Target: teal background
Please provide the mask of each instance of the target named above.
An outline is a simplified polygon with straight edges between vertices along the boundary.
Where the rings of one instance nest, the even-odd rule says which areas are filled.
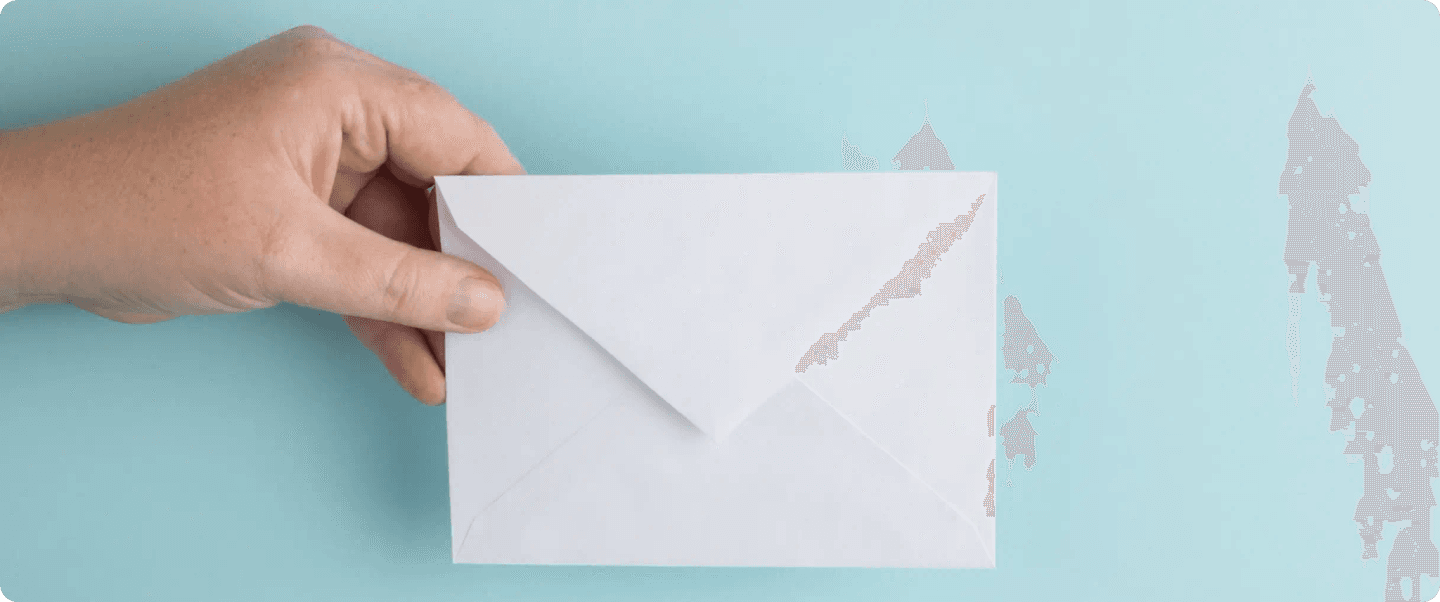
[[[1001,295],[1015,294],[1057,359],[1035,423],[1039,463],[999,489],[998,569],[960,571],[451,566],[443,411],[414,404],[333,315],[290,306],[236,316],[184,318],[148,327],[113,323],[68,307],[40,306],[0,315],[0,587],[11,600],[770,600],[1380,600],[1390,538],[1381,542],[1381,561],[1364,565],[1352,515],[1361,493],[1361,467],[1345,462],[1342,434],[1331,433],[1319,378],[1329,349],[1328,315],[1310,294],[1304,307],[1301,396],[1291,403],[1286,351],[1285,201],[1275,194],[1286,151],[1286,123],[1309,72],[1323,113],[1334,111],[1373,173],[1370,213],[1409,350],[1432,387],[1440,386],[1440,312],[1434,312],[1440,118],[1436,113],[1440,15],[1428,2],[1123,2],[813,3],[151,2],[16,1],[0,12],[0,127],[20,127],[119,103],[283,29],[308,22],[438,81],[494,125],[531,173],[625,173],[839,171],[841,134],[884,166],[928,115],[959,169],[998,171],[1001,185]],[[1030,399],[1025,386],[1001,384],[1001,420]]]

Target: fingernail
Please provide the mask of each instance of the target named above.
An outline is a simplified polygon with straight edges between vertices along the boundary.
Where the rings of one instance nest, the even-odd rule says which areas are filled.
[[[462,280],[451,300],[446,317],[454,324],[462,329],[479,331],[486,329],[493,325],[506,305],[499,285],[489,280],[470,277]]]

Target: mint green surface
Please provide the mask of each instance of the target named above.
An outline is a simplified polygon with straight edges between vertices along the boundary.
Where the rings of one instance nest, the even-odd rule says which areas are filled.
[[[451,566],[443,412],[410,401],[334,316],[296,307],[143,326],[119,325],[65,306],[33,307],[0,316],[0,587],[11,600],[788,600],[1381,600],[1388,536],[1378,561],[1363,565],[1352,515],[1361,493],[1361,468],[1345,462],[1342,434],[1331,433],[1319,377],[1329,350],[1329,319],[1311,293],[1305,301],[1300,402],[1291,403],[1286,351],[1285,202],[1275,191],[1286,154],[1286,123],[1309,71],[1322,112],[1335,112],[1373,174],[1370,211],[1409,349],[1432,388],[1440,386],[1440,312],[1435,312],[1440,140],[1440,15],[1429,2],[1131,2],[743,3],[215,2],[86,3],[61,0],[17,0],[0,11],[0,128],[23,126],[119,103],[287,27],[309,22],[440,82],[492,123],[532,174],[839,171],[841,134],[884,167],[928,115],[958,168],[1000,173],[1002,295],[1016,295],[1058,361],[1040,397],[1038,464],[999,489],[998,569],[950,571]],[[1030,399],[1024,386],[1001,384],[1001,420]]]

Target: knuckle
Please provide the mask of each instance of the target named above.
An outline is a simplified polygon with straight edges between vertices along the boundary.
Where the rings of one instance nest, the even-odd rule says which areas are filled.
[[[293,53],[303,55],[318,55],[322,56],[334,53],[339,50],[346,47],[344,43],[324,29],[311,25],[303,25],[287,31],[281,36],[289,42],[290,49]]]
[[[334,71],[345,58],[350,46],[328,34],[321,35],[298,36],[293,39],[289,53],[292,64],[298,65],[305,73],[313,75],[326,75]]]
[[[401,68],[396,77],[395,86],[403,97],[419,99],[430,106],[440,103],[447,102],[451,99],[449,92],[433,81],[417,73]]]
[[[293,28],[283,33],[287,36],[301,39],[308,38],[333,38],[334,36],[324,29],[315,25],[305,24]]]
[[[388,315],[398,317],[406,314],[413,310],[412,304],[419,293],[419,283],[418,278],[421,272],[416,264],[419,260],[418,253],[415,249],[407,249],[389,270],[381,291],[381,306]]]

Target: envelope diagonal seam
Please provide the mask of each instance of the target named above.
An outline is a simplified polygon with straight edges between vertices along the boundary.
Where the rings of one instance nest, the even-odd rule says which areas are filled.
[[[471,516],[464,535],[455,551],[457,555],[465,550],[476,522],[496,503],[518,485],[523,482],[535,471],[579,434],[586,430],[593,422],[621,401],[615,400],[605,405],[597,411],[581,425],[563,439],[542,457],[537,460],[523,473],[517,477],[510,483],[497,495]]]
[[[978,526],[970,517],[936,489],[930,482],[919,475],[909,466],[897,458],[888,450],[862,429],[848,416],[838,409],[801,379],[795,379],[809,391],[813,397],[823,402],[826,407],[875,448],[912,478],[921,484],[970,527],[973,534],[994,565],[995,559],[995,552],[986,545],[985,540]]]

